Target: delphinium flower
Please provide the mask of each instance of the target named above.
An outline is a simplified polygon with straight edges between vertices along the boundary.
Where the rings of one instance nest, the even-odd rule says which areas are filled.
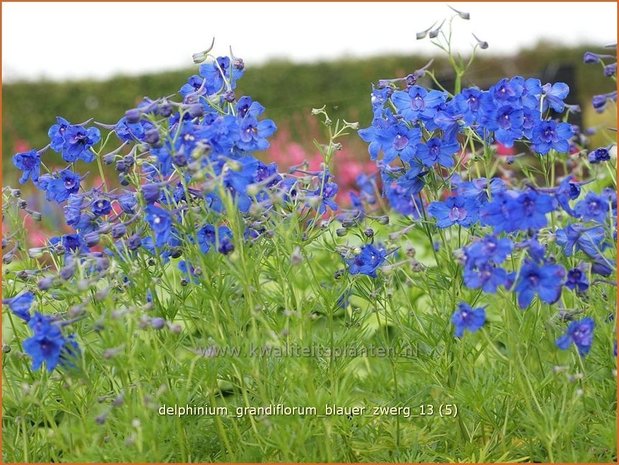
[[[39,181],[41,162],[40,155],[35,149],[27,152],[17,153],[13,158],[13,162],[16,167],[22,171],[22,174],[19,180],[19,184],[23,184],[31,178],[33,182]]]
[[[579,293],[586,291],[589,287],[589,283],[585,269],[584,264],[580,264],[579,266],[569,270],[567,273],[567,278],[565,284],[566,287]]]
[[[600,147],[594,150],[588,154],[588,159],[591,164],[596,164],[611,160],[610,151],[611,147]]]
[[[33,292],[27,291],[16,296],[11,298],[3,299],[3,304],[7,305],[13,314],[14,314],[21,319],[27,322],[31,319],[30,310],[35,298]]]
[[[197,238],[200,249],[203,253],[207,253],[210,250],[211,246],[216,246],[216,249],[225,256],[234,250],[234,245],[232,241],[232,231],[226,226],[220,226],[216,229],[214,225],[208,224],[200,228],[197,233]]]
[[[580,217],[585,221],[594,221],[603,224],[608,216],[612,211],[611,205],[609,203],[608,198],[604,198],[604,196],[589,192],[584,199],[577,203],[574,208],[576,215]]]
[[[567,257],[571,256],[577,251],[581,251],[591,258],[598,258],[602,256],[602,252],[609,246],[603,226],[596,226],[588,227],[584,225],[575,223],[576,224],[570,224],[565,228],[557,230],[556,235],[556,241],[563,249],[563,251]]]
[[[79,348],[76,342],[72,336],[64,337],[58,324],[49,316],[36,312],[33,317],[29,320],[28,325],[34,335],[24,340],[23,345],[24,351],[32,358],[32,370],[38,370],[44,362],[48,371],[51,372],[59,365],[69,365],[73,363],[71,359],[79,354]]]
[[[443,201],[432,202],[428,207],[428,213],[437,220],[437,226],[440,228],[445,228],[456,224],[464,227],[468,227],[477,222],[479,208],[477,203],[471,198],[456,196],[452,196]]]
[[[419,144],[417,148],[417,156],[425,166],[431,167],[436,164],[449,168],[454,166],[454,155],[460,148],[459,144],[454,141],[449,141],[434,137],[430,139],[424,144]]]
[[[517,294],[518,305],[523,309],[528,307],[537,293],[541,301],[552,304],[560,298],[561,290],[565,280],[566,272],[564,268],[560,265],[549,263],[540,264],[526,258],[518,272],[518,277],[514,285],[514,290]]]
[[[485,311],[482,307],[473,308],[468,304],[464,302],[459,302],[457,310],[452,314],[451,321],[455,328],[455,335],[458,337],[462,337],[465,330],[472,332],[478,331],[486,322],[486,316]]]
[[[552,120],[546,121],[542,121],[532,130],[533,146],[536,152],[543,155],[547,154],[552,149],[561,152],[569,152],[569,140],[574,136],[572,126],[568,123],[558,123]]]
[[[565,334],[556,340],[556,344],[560,349],[565,350],[569,348],[571,344],[574,344],[577,348],[580,355],[583,356],[588,354],[591,348],[593,341],[595,323],[593,319],[589,317],[586,317],[578,321],[571,322]]]
[[[513,244],[511,240],[507,238],[498,238],[493,235],[488,235],[481,239],[474,242],[463,249],[464,255],[464,268],[463,277],[465,285],[470,288],[480,288],[487,293],[495,293],[500,286],[510,289],[513,279],[512,275],[498,265],[502,264],[507,258],[513,249]]]
[[[384,262],[386,258],[386,252],[383,248],[378,248],[371,244],[367,244],[363,246],[358,254],[351,258],[346,259],[348,270],[350,274],[363,274],[375,278],[377,277],[377,270]]]
[[[46,192],[46,196],[47,200],[53,200],[59,203],[61,203],[68,199],[70,195],[78,192],[80,187],[80,175],[69,169],[63,169],[63,170],[49,174],[40,175],[37,186]]]
[[[480,209],[480,218],[483,224],[490,226],[497,232],[512,232],[520,230],[539,230],[547,225],[546,214],[552,211],[556,208],[553,198],[546,194],[538,192],[532,189],[528,189],[524,191],[507,190],[496,194],[490,202]]]
[[[428,90],[420,86],[413,85],[406,91],[395,91],[391,97],[393,103],[403,117],[408,121],[413,123],[419,120],[426,122],[430,122],[436,114],[438,107],[447,100],[447,94],[443,92],[435,90]]]

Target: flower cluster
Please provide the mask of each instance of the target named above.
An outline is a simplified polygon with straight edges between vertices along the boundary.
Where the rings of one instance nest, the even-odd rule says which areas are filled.
[[[244,62],[239,58],[219,57],[201,65],[198,73],[179,89],[181,100],[146,98],[112,125],[89,121],[75,125],[60,116],[49,130],[49,145],[42,149],[16,154],[13,159],[15,166],[22,171],[21,184],[31,180],[45,195],[47,200],[61,205],[66,225],[73,231],[50,239],[46,246],[30,250],[30,256],[38,258],[47,253],[57,258],[55,273],[49,272],[39,282],[40,292],[51,291],[62,282],[86,278],[94,281],[112,271],[109,264],[118,262],[123,270],[129,270],[132,263],[144,256],[163,264],[173,259],[182,273],[189,277],[183,282],[200,284],[200,266],[183,257],[189,251],[205,255],[215,252],[224,255],[232,255],[240,241],[254,242],[270,232],[274,218],[281,220],[294,211],[304,212],[305,227],[312,228],[323,213],[339,209],[333,200],[338,190],[326,165],[314,171],[295,168],[281,174],[276,165],[264,163],[254,153],[266,150],[277,127],[272,120],[264,118],[265,107],[248,96],[235,96],[236,82],[244,72]],[[59,328],[62,322],[38,313],[31,320],[28,310],[32,293],[27,293],[6,301],[15,315],[31,323],[35,335],[23,344],[38,369],[44,359],[50,371],[59,363],[61,354],[78,344],[73,338],[64,338]],[[101,184],[86,190],[80,163],[88,165],[96,162]],[[106,178],[105,165],[114,167],[117,179]],[[60,161],[47,153],[49,149],[60,154]],[[48,168],[65,162],[58,170]],[[119,143],[110,149],[115,140]]]
[[[526,310],[537,299],[550,305],[558,302],[564,288],[583,295],[590,287],[590,273],[609,277],[615,270],[613,260],[605,253],[616,236],[616,192],[609,188],[600,193],[585,190],[586,182],[577,180],[583,171],[558,177],[548,169],[558,158],[583,153],[576,144],[577,127],[567,122],[570,111],[579,111],[577,106],[566,103],[569,87],[562,82],[543,84],[539,79],[519,77],[503,78],[486,90],[475,87],[458,89],[451,95],[434,80],[439,89],[420,86],[420,80],[425,74],[435,77],[424,68],[402,79],[381,80],[371,92],[373,124],[358,133],[367,144],[370,157],[378,166],[383,184],[383,194],[394,210],[416,222],[431,224],[440,230],[467,228],[468,243],[459,250],[464,286],[491,294],[505,291],[514,293],[519,307]],[[542,185],[531,176],[519,183],[512,170],[509,176],[494,177],[499,160],[492,160],[495,146],[513,147],[516,143],[523,154],[531,153],[539,164],[547,185]],[[483,323],[481,308],[474,311],[463,302],[453,318],[457,336],[461,336],[464,329],[476,330]],[[591,165],[611,160],[612,145],[591,151],[586,158]],[[567,268],[555,258],[556,253],[584,260]]]

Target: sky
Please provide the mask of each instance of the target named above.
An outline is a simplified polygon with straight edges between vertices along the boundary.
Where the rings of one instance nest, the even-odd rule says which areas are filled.
[[[192,65],[192,54],[208,47],[215,36],[214,54],[227,55],[231,45],[235,56],[242,57],[247,65],[262,64],[273,58],[302,62],[395,54],[433,53],[437,49],[427,40],[417,41],[414,34],[454,14],[445,3],[401,2],[309,3],[253,2],[249,3],[213,2],[198,3],[164,2],[134,3],[130,2],[96,3],[63,2],[27,3],[2,3],[2,81],[31,80],[103,79],[120,74],[131,75],[184,68]],[[536,44],[538,40],[545,39],[568,45],[584,43],[606,45],[615,43],[617,34],[617,4],[613,2],[518,3],[454,2],[453,7],[470,13],[470,21],[454,21],[453,43],[456,50],[467,52],[475,42],[472,32],[491,46],[483,53],[507,53]]]

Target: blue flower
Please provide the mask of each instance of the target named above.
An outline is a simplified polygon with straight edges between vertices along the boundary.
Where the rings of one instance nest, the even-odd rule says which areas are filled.
[[[50,243],[55,246],[58,245],[62,245],[63,249],[68,253],[82,252],[89,250],[81,235],[77,234],[67,234],[59,237],[53,237],[50,239]]]
[[[386,117],[376,117],[374,118],[370,127],[361,129],[357,132],[362,140],[369,144],[368,149],[371,160],[376,160],[380,151],[385,152],[393,147],[397,141],[395,140],[396,134],[395,126],[396,122],[395,118],[391,114]]]
[[[44,361],[47,369],[50,373],[58,364],[62,362],[61,358],[66,341],[59,328],[50,317],[36,312],[28,324],[35,335],[23,341],[23,349],[32,359],[32,370],[38,370],[42,365]]]
[[[308,192],[308,197],[319,199],[318,208],[320,214],[326,213],[327,207],[334,211],[338,209],[338,207],[334,200],[334,198],[338,191],[338,185],[333,182],[328,182],[330,174],[326,174],[324,181],[324,185],[309,193]]]
[[[455,327],[455,335],[458,337],[462,337],[466,329],[471,332],[475,332],[481,328],[485,323],[486,319],[485,311],[482,307],[473,308],[465,302],[461,302],[451,318],[451,322]]]
[[[424,144],[420,144],[417,148],[417,155],[423,164],[430,167],[437,163],[444,167],[453,167],[455,163],[453,156],[460,148],[459,144],[456,142],[451,142],[435,137],[433,137]]]
[[[386,253],[384,249],[379,249],[370,243],[362,247],[360,253],[354,257],[346,260],[350,274],[363,274],[372,277],[377,277],[376,271],[386,259]]]
[[[559,123],[551,120],[543,120],[532,130],[532,139],[534,150],[538,153],[544,155],[548,153],[552,149],[562,153],[567,153],[569,150],[569,141],[573,135],[572,125],[563,122]]]
[[[129,122],[125,116],[119,120],[114,129],[115,134],[122,142],[145,141],[149,132],[155,130],[155,126],[150,121],[140,120],[137,122]]]
[[[467,228],[478,221],[478,205],[473,199],[464,197],[453,196],[444,201],[433,202],[428,206],[428,211],[437,221],[438,228],[445,228],[456,224]]]
[[[466,286],[470,288],[480,288],[487,293],[495,293],[499,286],[510,288],[513,281],[512,275],[501,268],[496,266],[504,262],[513,249],[513,244],[511,240],[507,238],[498,238],[492,235],[488,235],[480,240],[474,242],[463,249],[465,260],[463,278]]]
[[[388,181],[384,180],[384,195],[387,199],[390,206],[399,213],[406,216],[419,217],[421,201],[415,198],[415,197],[411,192],[411,186],[399,184],[397,181]]]
[[[170,215],[167,211],[149,204],[145,209],[146,216],[146,220],[155,234],[155,243],[156,247],[161,247],[167,244],[172,235],[172,219]]]
[[[112,211],[112,207],[111,203],[108,199],[100,197],[94,200],[91,207],[93,213],[97,216],[103,216],[108,214]]]
[[[409,128],[405,123],[398,123],[389,128],[388,136],[391,142],[383,148],[384,152],[384,163],[389,163],[399,156],[402,161],[410,162],[420,146],[418,145],[421,139],[421,131],[417,128]]]
[[[497,104],[501,105],[509,103],[512,104],[518,104],[525,88],[524,89],[525,79],[519,76],[516,76],[510,79],[506,78],[502,79],[489,89],[489,94]]]
[[[74,125],[69,125],[64,132],[64,143],[62,149],[62,156],[65,161],[72,163],[79,159],[91,163],[94,159],[95,155],[91,148],[95,143],[99,142],[101,136],[98,128],[92,127],[87,129],[82,126]]]
[[[518,278],[515,284],[514,290],[518,295],[518,303],[521,308],[525,308],[529,306],[535,294],[539,296],[540,300],[550,304],[554,303],[559,299],[566,272],[562,266],[554,264],[548,264],[540,265],[529,260],[525,260],[518,274]]]
[[[466,286],[473,289],[481,289],[486,293],[495,293],[501,285],[507,289],[511,288],[513,281],[513,274],[509,273],[504,269],[494,264],[490,261],[477,263],[472,262],[464,267],[463,275],[463,279]]]
[[[571,344],[575,344],[581,357],[588,354],[592,346],[595,323],[593,319],[589,317],[586,317],[578,321],[571,322],[565,334],[556,340],[556,345],[562,350],[568,349]]]
[[[65,119],[61,117],[56,117],[57,123],[50,127],[48,131],[48,135],[50,138],[50,145],[52,149],[56,152],[60,153],[62,150],[65,142],[64,138],[64,134],[66,130],[72,124]]]
[[[196,274],[196,270],[194,266],[190,263],[184,260],[180,260],[178,264],[178,268],[182,273],[188,277],[190,281],[196,284],[200,282],[198,275]]]
[[[499,192],[493,197],[492,201],[483,206],[480,210],[480,216],[482,223],[493,227],[496,233],[504,231],[511,232],[530,229],[539,230],[547,225],[546,214],[554,210],[555,206],[553,197],[543,193],[539,193],[532,189],[521,192],[515,191],[509,191]]]
[[[38,187],[46,192],[46,199],[50,201],[53,200],[60,203],[68,199],[70,195],[78,192],[80,185],[80,176],[76,173],[68,169],[64,169],[59,172],[44,175],[39,178]]]
[[[232,231],[226,226],[219,226],[216,232],[214,225],[207,224],[199,229],[197,235],[198,244],[202,253],[207,253],[213,245],[217,244],[217,250],[225,256],[234,250],[234,245],[232,239],[233,238]]]
[[[28,179],[32,179],[33,182],[37,182],[40,175],[40,168],[41,164],[40,155],[35,149],[30,151],[16,154],[13,158],[13,164],[19,169],[23,171],[19,181],[20,184],[24,184]]]
[[[499,142],[507,147],[512,147],[516,139],[522,137],[522,128],[524,120],[524,114],[522,109],[508,104],[500,107],[494,112],[487,123],[487,128],[495,131],[495,139]]]
[[[249,114],[242,119],[240,123],[240,137],[236,144],[239,149],[246,151],[266,150],[270,145],[267,139],[277,130],[275,123],[269,119],[258,122],[257,119]]]
[[[545,84],[543,87],[543,107],[542,111],[546,111],[550,106],[555,112],[562,113],[565,107],[564,101],[569,93],[569,87],[566,83],[558,82],[553,84]]]
[[[11,311],[18,317],[27,322],[31,319],[30,313],[30,309],[35,298],[33,293],[29,291],[26,291],[14,297],[6,299],[3,299],[3,304],[8,305]]]
[[[564,178],[554,192],[555,198],[559,204],[566,212],[572,216],[577,216],[577,214],[570,206],[569,202],[579,197],[581,192],[580,183],[573,182],[573,176],[570,175]]]
[[[131,214],[135,213],[137,205],[137,199],[134,193],[130,192],[126,192],[118,197],[118,202],[121,207],[123,212]]]
[[[402,190],[405,195],[410,196],[418,194],[423,188],[425,184],[423,177],[426,173],[422,171],[421,167],[416,164],[411,164],[409,169],[405,173],[397,179],[397,184]]]
[[[476,87],[472,87],[470,88],[465,88],[453,98],[453,103],[458,112],[461,114],[464,121],[469,127],[478,121],[478,117],[480,113],[483,93],[481,90]]]
[[[593,151],[588,154],[588,159],[591,164],[595,164],[611,160],[610,159],[610,147],[599,147]]]
[[[595,221],[599,223],[604,223],[611,210],[609,203],[604,197],[599,196],[592,192],[589,192],[584,199],[577,203],[574,208],[576,215],[586,221]]]
[[[580,293],[585,291],[589,288],[589,284],[586,273],[584,270],[584,264],[581,265],[568,271],[565,286],[572,290],[575,290]]]
[[[445,102],[447,97],[445,93],[440,91],[434,90],[429,91],[422,87],[413,84],[407,91],[395,91],[392,96],[391,99],[401,115],[407,120],[411,122],[415,122],[419,119],[426,121],[431,120],[435,115],[438,107]]]
[[[205,88],[208,95],[214,94],[220,91],[227,81],[226,90],[233,90],[236,86],[236,81],[243,75],[243,69],[239,62],[231,62],[230,57],[218,57],[214,62],[202,64],[199,69],[199,74],[206,79]]]
[[[588,227],[578,224],[569,224],[566,228],[557,230],[556,235],[556,243],[563,247],[566,257],[572,256],[575,251],[581,250],[591,258],[602,258],[601,253],[609,246],[606,240],[604,228],[602,226]]]

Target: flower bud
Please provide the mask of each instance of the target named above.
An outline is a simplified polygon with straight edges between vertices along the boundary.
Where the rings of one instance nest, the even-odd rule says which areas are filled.
[[[138,123],[141,117],[141,111],[138,109],[133,108],[135,109],[126,110],[125,115],[126,121],[131,124]]]
[[[120,223],[113,226],[111,231],[113,239],[118,239],[125,235],[126,231],[126,226],[122,223]]]

